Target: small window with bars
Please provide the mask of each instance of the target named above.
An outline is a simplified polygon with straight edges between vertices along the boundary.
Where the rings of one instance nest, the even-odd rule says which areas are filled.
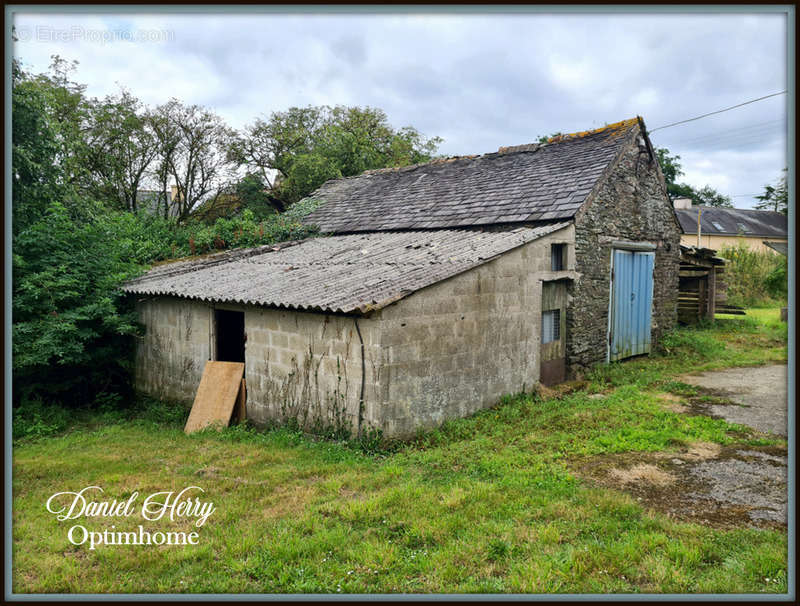
[[[566,267],[566,244],[560,243],[562,244],[551,244],[551,271],[563,271]]]
[[[545,311],[542,314],[542,343],[544,344],[560,340],[560,309]]]

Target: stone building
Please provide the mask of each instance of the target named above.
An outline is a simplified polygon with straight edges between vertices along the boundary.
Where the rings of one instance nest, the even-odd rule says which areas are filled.
[[[510,147],[482,156],[459,157],[396,169],[383,169],[328,182],[311,196],[322,204],[306,219],[327,236],[162,265],[124,286],[136,298],[146,333],[138,347],[136,385],[140,390],[166,398],[191,402],[207,359],[244,361],[247,386],[247,416],[257,423],[294,419],[309,429],[339,427],[355,433],[378,428],[387,436],[402,437],[495,404],[502,395],[528,390],[538,382],[555,383],[605,361],[647,353],[676,319],[680,231],[643,123],[638,117],[595,130],[554,138],[544,144]]]

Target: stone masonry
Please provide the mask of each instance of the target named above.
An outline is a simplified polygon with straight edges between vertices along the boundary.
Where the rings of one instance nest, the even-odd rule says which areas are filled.
[[[656,245],[655,257],[652,327],[653,348],[657,344],[662,334],[673,327],[677,320],[677,307],[680,233],[657,160],[651,160],[646,148],[638,146],[636,131],[615,165],[610,166],[608,177],[599,181],[597,188],[575,217],[575,241],[576,269],[581,277],[572,284],[567,315],[567,364],[573,376],[581,374],[597,363],[605,361],[607,352],[611,249],[614,241],[646,242]]]

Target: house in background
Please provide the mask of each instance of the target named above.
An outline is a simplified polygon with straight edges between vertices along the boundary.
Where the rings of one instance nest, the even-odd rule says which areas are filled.
[[[681,227],[681,243],[685,246],[718,250],[724,246],[735,246],[743,244],[754,250],[763,251],[774,251],[773,247],[767,245],[767,242],[788,244],[787,216],[781,213],[772,211],[696,206],[692,206],[689,198],[679,198],[674,201],[675,212]],[[700,217],[700,242],[698,242],[698,213]]]
[[[138,314],[147,331],[136,349],[136,388],[155,396],[192,402],[207,360],[244,362],[247,387],[247,417],[257,423],[294,419],[307,428],[338,426],[359,434],[377,428],[387,436],[402,437],[495,404],[501,396],[582,373],[597,363],[648,353],[661,335],[675,325],[677,313],[680,230],[642,119],[635,118],[601,128],[478,156],[458,157],[395,169],[369,171],[361,175],[327,182],[311,196],[322,204],[306,220],[327,236],[161,265],[123,287],[137,298]]]
[[[163,216],[165,203],[169,205],[168,212],[168,216],[173,217],[177,217],[179,213],[179,209],[176,200],[178,187],[173,185],[169,192],[157,190],[137,190],[137,203],[138,209],[153,214],[158,214]]]

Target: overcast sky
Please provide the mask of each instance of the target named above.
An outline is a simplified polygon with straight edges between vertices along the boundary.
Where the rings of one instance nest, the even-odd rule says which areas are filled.
[[[787,17],[779,14],[548,15],[544,14],[319,14],[315,15],[233,14],[41,15],[18,13],[13,20],[19,37],[14,53],[31,71],[45,71],[53,53],[80,63],[75,80],[87,84],[90,97],[112,94],[123,84],[147,104],[158,104],[172,97],[212,108],[238,129],[260,115],[294,106],[342,104],[383,108],[395,128],[408,125],[445,140],[439,151],[447,155],[486,153],[503,146],[535,141],[539,135],[590,129],[640,114],[651,129],[787,89]],[[750,208],[765,184],[775,182],[786,165],[786,94],[707,118],[652,133],[653,144],[681,155],[685,182],[697,187],[708,184],[731,197],[737,207]]]

